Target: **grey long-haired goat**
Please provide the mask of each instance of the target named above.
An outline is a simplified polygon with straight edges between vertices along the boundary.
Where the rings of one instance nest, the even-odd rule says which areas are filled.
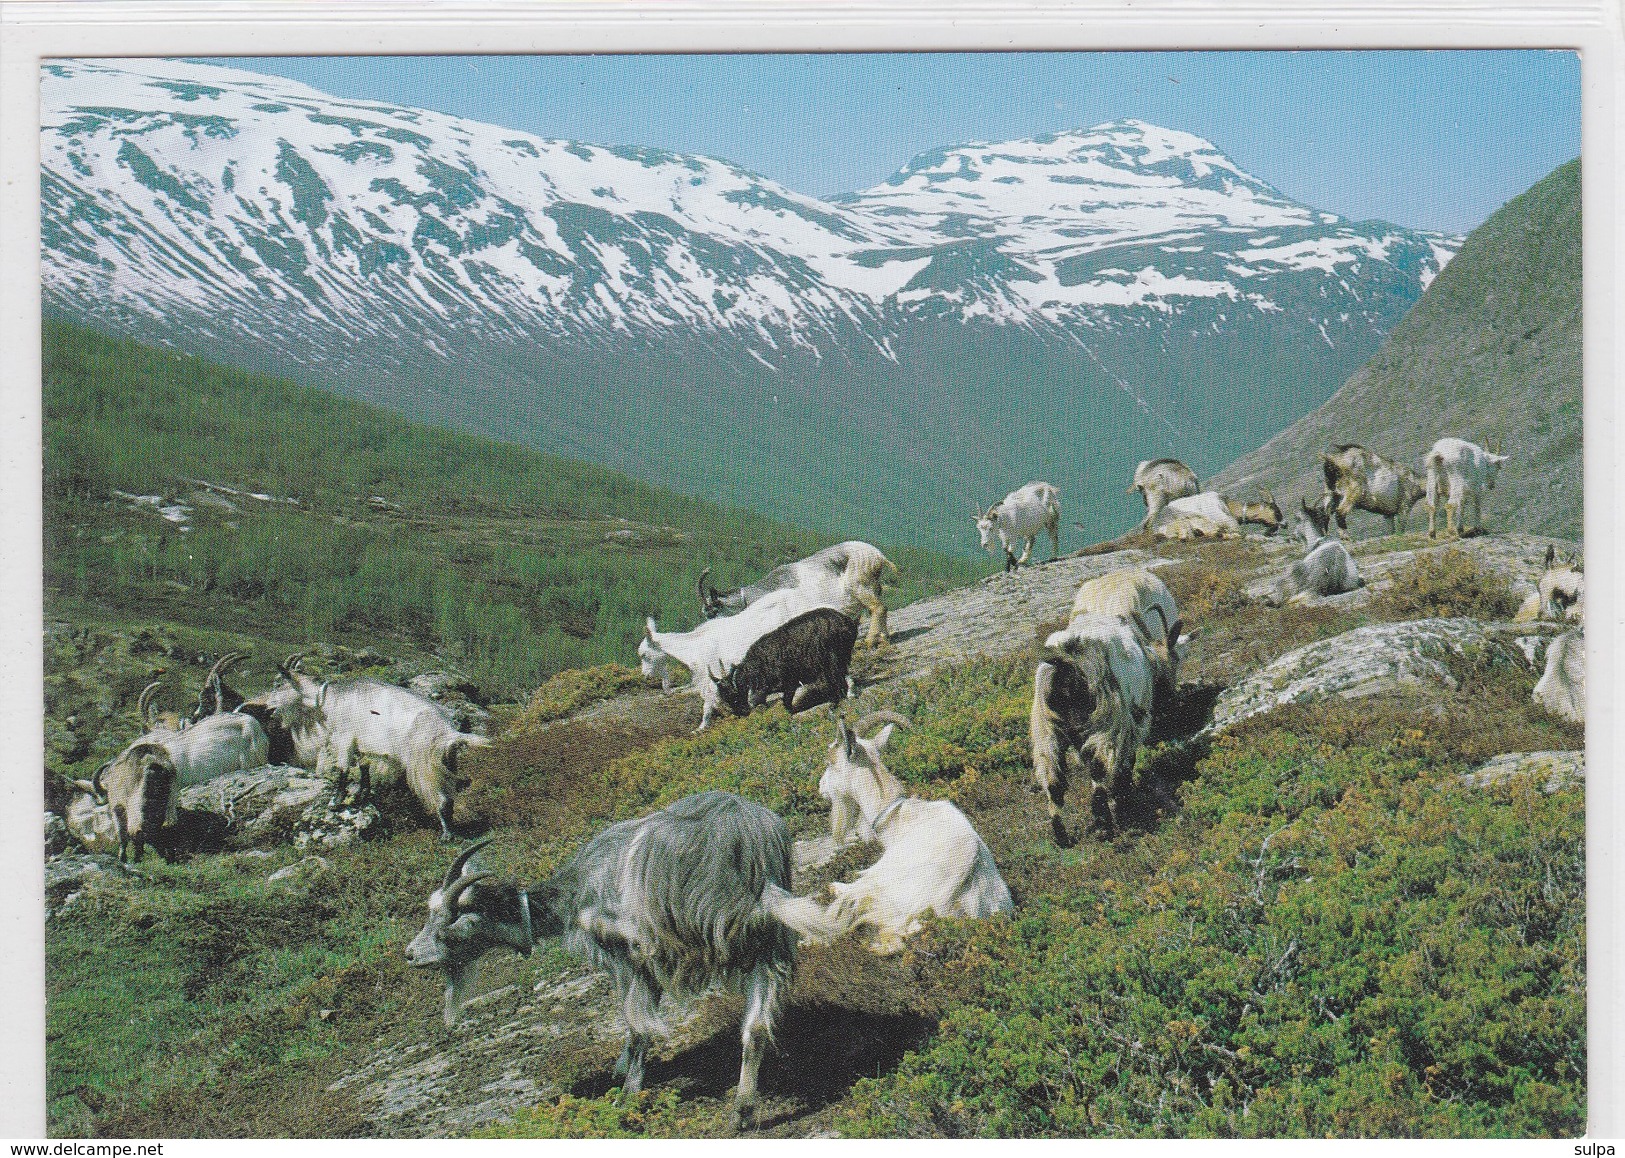
[[[1299,528],[1309,549],[1305,556],[1295,562],[1277,584],[1269,599],[1275,605],[1314,596],[1330,596],[1355,590],[1362,585],[1355,561],[1342,542],[1330,531],[1333,508],[1327,503],[1310,504],[1306,499],[1300,501]]]
[[[743,1055],[734,1119],[738,1128],[754,1114],[758,1070],[797,963],[798,936],[830,940],[841,931],[816,902],[789,894],[791,836],[783,820],[768,809],[729,793],[707,792],[687,797],[647,817],[615,823],[590,841],[549,880],[526,889],[513,882],[494,882],[489,873],[465,871],[480,842],[459,856],[429,900],[429,920],[405,951],[412,966],[441,969],[446,973],[445,1021],[454,1025],[482,954],[502,945],[527,955],[540,938],[562,937],[565,949],[610,973],[630,1031],[614,1072],[627,1093],[640,1090],[649,1037],[666,1029],[657,1012],[663,994],[698,994],[715,981],[744,992]]]
[[[708,582],[710,568],[702,572],[696,586],[703,615],[708,619],[744,609],[775,593],[793,590],[800,592],[806,606],[830,605],[857,616],[863,609],[870,611],[869,645],[874,645],[888,638],[886,627],[886,609],[882,599],[884,576],[898,574],[898,569],[879,549],[866,542],[853,540],[829,546],[803,559],[778,565],[759,581],[731,592],[720,592]]]
[[[802,685],[822,687],[824,699],[809,698],[801,708],[828,701],[832,706],[849,693],[848,672],[858,632],[857,620],[831,608],[817,608],[796,617],[753,642],[740,663],[716,680],[719,697],[736,715],[745,716],[775,691],[781,692],[786,712],[795,712],[794,697]]]

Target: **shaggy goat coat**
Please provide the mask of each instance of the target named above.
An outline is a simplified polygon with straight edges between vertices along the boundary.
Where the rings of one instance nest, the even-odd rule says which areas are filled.
[[[859,627],[854,619],[831,608],[819,608],[805,613],[766,634],[751,645],[743,660],[717,682],[718,695],[736,715],[745,716],[774,692],[780,692],[786,712],[795,712],[795,695],[802,685],[817,685],[823,689],[828,702],[835,703],[846,696],[848,673]],[[809,698],[802,708],[822,701]]]
[[[1578,723],[1584,723],[1586,711],[1586,686],[1585,643],[1583,629],[1568,632],[1554,639],[1548,646],[1544,672],[1534,689],[1532,699],[1552,712]]]
[[[855,616],[866,610],[870,613],[869,644],[886,639],[886,609],[882,599],[884,576],[898,574],[898,568],[877,548],[867,542],[854,540],[836,544],[797,561],[778,566],[757,582],[725,594],[708,587],[704,573],[697,584],[702,610],[708,620],[728,611],[738,611],[778,592],[800,591],[804,606],[826,605]]]
[[[744,991],[743,1055],[735,1115],[745,1119],[754,1103],[758,1068],[795,968],[799,935],[826,940],[839,932],[816,902],[789,894],[791,836],[782,819],[768,809],[728,793],[708,792],[687,797],[656,813],[612,825],[590,841],[548,881],[523,892],[515,884],[487,885],[481,872],[462,878],[466,851],[430,898],[430,919],[406,951],[412,965],[443,968],[448,974],[446,1019],[453,1024],[480,954],[501,944],[528,954],[537,937],[562,936],[565,949],[611,973],[630,1032],[615,1074],[629,1093],[640,1089],[649,1036],[666,1031],[657,1009],[664,994],[698,994],[714,982]]]

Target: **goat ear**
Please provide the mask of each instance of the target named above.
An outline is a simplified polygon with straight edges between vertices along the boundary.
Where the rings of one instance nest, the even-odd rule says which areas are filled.
[[[655,626],[655,622],[652,616],[646,618],[645,631],[645,636],[650,642],[654,642]]]
[[[1183,631],[1183,623],[1182,619],[1176,619],[1174,623],[1168,628],[1167,635],[1168,645],[1171,651],[1175,648]]]

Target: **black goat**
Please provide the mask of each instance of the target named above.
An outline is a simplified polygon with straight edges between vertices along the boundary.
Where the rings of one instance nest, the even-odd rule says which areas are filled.
[[[753,642],[740,663],[716,679],[719,697],[738,717],[747,715],[774,691],[781,691],[786,712],[793,712],[796,692],[803,685],[821,685],[826,693],[822,699],[809,699],[802,707],[824,702],[834,704],[846,696],[848,671],[859,628],[856,620],[827,606],[807,611]]]

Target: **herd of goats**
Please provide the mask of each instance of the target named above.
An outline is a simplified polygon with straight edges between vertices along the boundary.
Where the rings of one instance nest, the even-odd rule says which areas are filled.
[[[444,972],[446,1023],[455,1025],[481,955],[503,945],[524,955],[550,936],[612,976],[629,1029],[614,1075],[628,1093],[640,1089],[647,1045],[664,1027],[658,1011],[663,995],[699,993],[715,982],[744,992],[743,1058],[734,1111],[739,1126],[752,1118],[760,1061],[787,992],[800,941],[828,941],[862,924],[875,930],[874,951],[895,952],[928,914],[976,919],[1009,909],[1013,901],[988,848],[954,803],[911,797],[882,756],[902,718],[886,711],[849,725],[836,706],[853,693],[849,670],[862,610],[870,612],[869,644],[888,640],[882,583],[897,568],[873,545],[850,540],[774,569],[757,584],[724,594],[700,577],[701,624],[688,632],[660,632],[651,617],[637,649],[643,674],[671,690],[675,667],[686,668],[704,704],[699,730],[709,726],[718,703],[743,716],[777,693],[788,712],[828,704],[836,733],[820,782],[835,846],[876,840],[883,853],[851,882],[835,883],[829,905],[790,893],[792,839],[784,820],[761,805],[721,791],[695,794],[650,815],[614,824],[589,841],[548,881],[527,887],[479,869],[473,858],[488,839],[463,850],[429,898],[427,922],[405,951],[411,964]],[[488,741],[458,729],[446,707],[413,691],[363,678],[316,681],[290,656],[272,691],[248,700],[222,682],[235,653],[211,669],[192,718],[149,718],[152,684],[138,701],[147,732],[79,785],[81,807],[111,810],[121,859],[149,844],[167,854],[162,833],[175,823],[175,792],[188,785],[271,762],[296,763],[334,781],[334,803],[346,802],[352,769],[363,800],[380,768],[401,776],[448,841],[461,753]],[[1047,638],[1035,674],[1030,729],[1033,768],[1057,843],[1068,842],[1062,817],[1069,751],[1090,777],[1092,824],[1110,833],[1157,706],[1176,694],[1188,642],[1171,590],[1150,570],[1119,569],[1081,584],[1066,625]],[[1355,561],[1336,534],[1356,508],[1386,516],[1391,533],[1425,497],[1433,536],[1442,506],[1445,535],[1461,534],[1506,457],[1456,438],[1444,438],[1425,457],[1425,477],[1355,444],[1323,456],[1326,493],[1301,503],[1297,525],[1308,548],[1275,586],[1272,603],[1349,592],[1361,584]],[[1131,487],[1147,504],[1140,530],[1173,538],[1237,535],[1243,522],[1278,531],[1285,521],[1272,496],[1243,504],[1200,489],[1193,471],[1174,459],[1139,463]],[[1029,561],[1036,536],[1047,531],[1058,556],[1059,501],[1055,487],[1035,481],[976,515],[982,544],[1013,569]],[[1577,561],[1558,562],[1548,551],[1546,571],[1519,618],[1583,619],[1584,577]],[[1560,658],[1560,640],[1550,648],[1546,680],[1577,658]]]

